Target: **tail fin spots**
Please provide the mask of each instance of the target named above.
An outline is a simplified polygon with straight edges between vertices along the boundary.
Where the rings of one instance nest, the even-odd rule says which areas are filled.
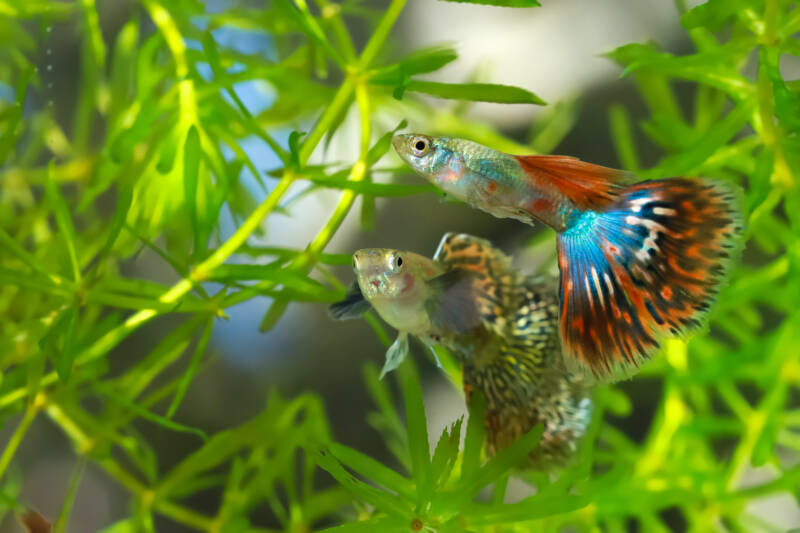
[[[558,248],[561,271],[561,331],[566,351],[583,367],[600,377],[615,378],[619,372],[628,373],[657,349],[663,336],[683,334],[700,326],[726,276],[730,261],[738,247],[742,230],[741,213],[737,196],[729,186],[710,180],[675,178],[638,183],[625,189],[619,200],[602,212],[585,212],[577,223],[559,235]]]

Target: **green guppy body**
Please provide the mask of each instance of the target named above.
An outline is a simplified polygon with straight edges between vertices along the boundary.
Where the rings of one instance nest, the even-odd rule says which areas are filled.
[[[558,303],[554,283],[523,276],[511,267],[509,258],[482,239],[462,234],[446,234],[433,259],[409,252],[386,249],[360,250],[354,254],[354,267],[359,290],[351,292],[346,300],[331,307],[334,318],[350,318],[363,312],[370,306],[401,334],[387,356],[387,365],[397,366],[407,350],[406,334],[415,335],[427,345],[443,345],[450,349],[463,365],[463,385],[467,397],[476,390],[482,393],[486,401],[487,449],[492,454],[510,444],[537,424],[542,423],[545,429],[541,443],[532,453],[526,466],[542,470],[565,463],[577,447],[591,415],[590,385],[583,377],[568,370],[560,348],[558,328]]]
[[[446,137],[432,137],[411,134],[394,136],[393,141],[394,148],[408,164],[442,190],[472,206],[477,206],[498,218],[512,218],[533,226],[537,220],[559,231],[566,229],[583,212],[574,206],[554,187],[543,186],[539,183],[532,184],[525,171],[516,157],[465,139]]]

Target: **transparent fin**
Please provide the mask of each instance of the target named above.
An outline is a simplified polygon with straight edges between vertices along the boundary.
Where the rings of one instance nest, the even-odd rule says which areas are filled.
[[[404,332],[400,332],[397,338],[389,348],[386,353],[386,360],[379,377],[381,380],[387,374],[397,368],[403,361],[406,357],[409,351],[408,335]]]

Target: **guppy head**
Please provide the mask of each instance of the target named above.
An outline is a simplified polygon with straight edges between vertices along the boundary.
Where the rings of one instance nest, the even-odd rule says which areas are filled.
[[[425,305],[430,293],[426,284],[426,280],[442,273],[442,268],[431,260],[415,253],[383,248],[359,249],[353,256],[353,265],[359,287],[363,295],[387,323],[399,330],[414,333],[426,328],[429,324],[428,316]]]
[[[403,134],[393,136],[393,146],[403,160],[417,172],[438,188],[452,197],[502,218],[511,217],[530,224],[531,216],[520,207],[526,199],[519,189],[521,181],[519,175],[521,168],[511,155],[502,153],[469,140],[449,137],[432,137],[420,134]]]
[[[431,137],[424,134],[396,134],[392,140],[393,146],[402,159],[417,172],[434,183],[458,180],[463,174],[465,168],[463,155],[457,151],[453,145],[454,139],[443,137]]]

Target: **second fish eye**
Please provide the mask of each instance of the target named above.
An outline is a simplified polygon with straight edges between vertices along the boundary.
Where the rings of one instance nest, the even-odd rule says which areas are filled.
[[[416,156],[420,156],[424,155],[427,151],[429,147],[428,141],[424,138],[420,137],[417,137],[411,140],[411,147]]]
[[[402,257],[398,256],[396,259],[396,264],[398,267],[402,266],[403,262],[403,261]]]

